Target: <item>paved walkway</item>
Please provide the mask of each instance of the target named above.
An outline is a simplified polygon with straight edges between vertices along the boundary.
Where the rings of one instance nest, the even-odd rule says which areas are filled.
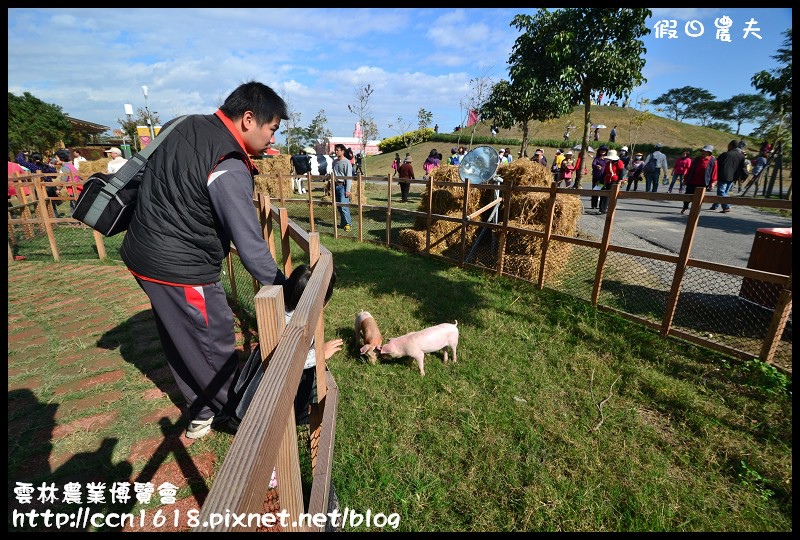
[[[105,515],[115,512],[134,512],[136,523],[103,528],[109,530],[169,532],[187,530],[187,511],[200,508],[228,446],[227,435],[214,432],[200,440],[186,439],[182,410],[183,401],[164,359],[147,298],[124,267],[69,262],[63,264],[27,262],[9,264],[8,297],[8,458],[9,494],[19,482],[30,482],[35,490],[31,505],[9,499],[9,530],[91,530],[92,526],[47,527],[40,523],[33,527],[12,522],[13,509],[26,512],[33,508],[73,513],[83,506]],[[149,505],[135,505],[134,482],[151,482],[155,489]],[[81,504],[64,504],[65,485],[77,481],[83,487]],[[88,482],[105,482],[105,502],[88,504]],[[131,482],[130,498],[116,497],[109,488],[116,482]],[[55,486],[57,502],[37,500],[42,483]],[[168,482],[176,488],[175,502],[165,502],[158,489]],[[265,510],[276,507],[277,493],[274,489],[265,503]],[[158,511],[170,518],[159,526],[153,521]]]

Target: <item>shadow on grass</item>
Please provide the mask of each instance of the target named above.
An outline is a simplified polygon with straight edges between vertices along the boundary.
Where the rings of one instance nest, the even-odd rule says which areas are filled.
[[[113,437],[104,437],[95,450],[74,454],[62,464],[51,470],[50,462],[53,433],[56,426],[55,415],[59,405],[40,402],[30,389],[17,389],[8,392],[9,416],[8,439],[8,479],[10,496],[8,500],[9,531],[63,532],[68,531],[89,531],[94,525],[89,520],[58,527],[45,525],[44,518],[38,517],[34,523],[19,513],[50,511],[75,514],[79,506],[89,506],[89,483],[95,483],[102,488],[97,491],[103,499],[90,504],[91,512],[105,515],[130,512],[138,502],[131,484],[150,482],[167,458],[172,454],[183,475],[187,480],[193,496],[202,504],[209,490],[206,480],[194,463],[178,433],[174,424],[165,416],[159,420],[163,438],[139,474],[132,478],[133,466],[128,460],[114,461],[113,454],[120,439]],[[110,488],[117,482],[131,482],[129,497],[111,497]],[[69,483],[78,483],[79,499],[74,502],[65,502],[65,485]],[[96,529],[100,531],[119,530],[119,526],[104,526]],[[158,501],[158,486],[154,486],[153,500]],[[56,486],[50,491],[52,499],[46,498],[50,486]],[[31,498],[29,503],[23,499],[27,492]]]

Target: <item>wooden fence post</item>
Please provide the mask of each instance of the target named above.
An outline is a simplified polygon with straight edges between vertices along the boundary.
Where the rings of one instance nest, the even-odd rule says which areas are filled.
[[[313,233],[315,231],[314,208],[313,204],[312,183],[311,172],[306,173],[308,190],[307,188],[309,211],[309,232]]]
[[[544,226],[544,236],[542,242],[540,256],[540,268],[538,282],[538,287],[540,290],[544,288],[544,283],[546,275],[545,269],[546,267],[546,258],[550,240],[552,233],[553,220],[555,208],[558,184],[554,180],[550,186],[550,197],[548,201],[548,207],[546,219]]]
[[[763,361],[767,363],[772,363],[775,352],[783,334],[790,313],[792,309],[792,279],[791,275],[788,284],[780,293],[767,334],[763,342],[759,357]]]
[[[392,204],[392,180],[391,175],[389,175],[387,185],[387,202],[386,225],[386,245],[389,246],[390,244],[391,220]]]
[[[54,260],[58,262],[60,258],[53,231],[52,224],[48,208],[50,206],[45,187],[42,185],[42,181],[38,178],[34,180],[34,187],[36,191],[38,200],[36,206],[37,212],[46,232]]]
[[[705,186],[696,189],[693,195],[690,212],[688,217],[683,239],[678,256],[672,282],[666,303],[664,315],[660,331],[660,336],[665,337],[669,332],[677,304],[682,281],[684,276],[696,231],[701,211],[702,202],[706,192]]]
[[[461,241],[461,251],[459,263],[459,267],[463,268],[465,261],[466,238],[467,228],[468,205],[469,199],[470,180],[468,177],[464,182],[464,186],[463,190],[464,198],[462,208],[462,220]]]
[[[433,179],[429,174],[427,189],[428,189],[427,204],[426,229],[426,239],[425,256],[430,256],[430,246],[431,236],[430,232],[432,224],[432,210],[433,188]]]
[[[502,218],[503,222],[502,228],[500,232],[500,237],[498,253],[497,268],[496,274],[501,276],[504,268],[505,245],[506,246],[510,216],[511,199],[513,194],[513,186],[510,184],[503,184],[503,214]]]

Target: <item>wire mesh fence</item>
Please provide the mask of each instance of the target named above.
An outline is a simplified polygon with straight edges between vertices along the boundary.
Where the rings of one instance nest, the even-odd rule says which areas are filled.
[[[605,222],[596,225],[595,230],[548,238],[542,226],[526,227],[503,223],[500,210],[489,224],[481,215],[469,220],[461,208],[443,215],[428,212],[427,197],[433,183],[412,183],[407,202],[402,202],[396,181],[385,176],[361,182],[363,194],[359,194],[357,181],[350,207],[352,229],[344,231],[341,211],[322,190],[322,184],[312,184],[312,195],[271,200],[273,206],[285,208],[289,218],[305,230],[381,244],[412,253],[427,253],[454,264],[470,266],[495,274],[502,268],[502,274],[538,284],[541,276],[543,286],[613,310],[660,330],[663,334],[686,338],[738,357],[761,357],[791,372],[792,357],[791,270],[787,276],[724,265],[710,265],[688,259],[684,270],[676,255],[617,247],[613,231],[607,249],[599,239],[603,237]],[[40,201],[32,196],[32,201],[9,205],[9,254],[31,260],[103,258],[119,259],[118,251],[125,234],[99,239],[91,229],[67,217],[55,218],[55,214],[69,216],[69,200],[56,200],[55,212],[47,196]],[[236,256],[231,267],[223,270],[225,285],[245,315],[252,318],[256,284]],[[445,188],[444,199],[457,209],[459,186]],[[787,242],[770,243],[764,250],[791,249],[791,237]],[[280,241],[275,242],[276,260],[284,258]],[[683,231],[686,238],[702,233],[702,228]],[[434,191],[432,200],[443,194]],[[602,272],[597,271],[602,257]]]

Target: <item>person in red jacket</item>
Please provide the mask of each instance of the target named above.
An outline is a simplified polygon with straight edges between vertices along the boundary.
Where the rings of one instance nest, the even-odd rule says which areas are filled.
[[[684,193],[684,186],[685,176],[692,162],[690,155],[690,151],[687,149],[682,153],[681,157],[676,160],[673,170],[672,180],[667,193],[672,193],[673,187],[677,180],[679,180],[679,193]]]
[[[616,150],[612,149],[607,152],[605,158],[606,162],[603,180],[603,190],[610,190],[613,184],[617,184],[623,179],[625,168],[624,164],[617,154]],[[608,196],[601,196],[599,199],[599,214],[605,214],[608,206]]]
[[[707,145],[702,148],[700,156],[694,158],[685,178],[685,194],[692,194],[697,187],[704,187],[710,190],[717,178],[717,165],[716,160],[712,155],[714,148],[712,145]],[[681,214],[685,214],[690,205],[690,201],[684,201]]]

